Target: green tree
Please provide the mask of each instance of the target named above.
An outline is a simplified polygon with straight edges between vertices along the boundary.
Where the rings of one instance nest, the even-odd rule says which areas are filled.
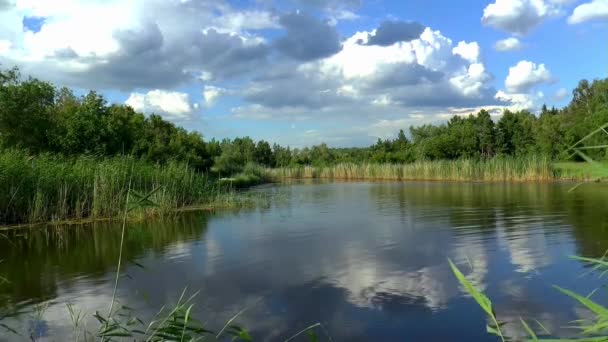
[[[477,134],[479,150],[480,155],[486,158],[493,157],[495,152],[496,146],[496,134],[495,125],[488,111],[482,109],[477,115],[476,120]]]
[[[22,82],[18,81],[16,72],[6,72],[1,75],[0,92],[0,133],[4,146],[25,148],[33,152],[39,152],[49,150],[49,132],[53,129],[51,116],[54,108],[55,88],[49,83],[30,78]]]
[[[509,155],[524,155],[536,151],[535,131],[536,117],[528,111],[513,112],[505,110],[502,117],[497,124],[497,145],[499,152]]]
[[[292,162],[292,155],[291,151],[289,147],[286,148],[279,145],[275,143],[273,146],[273,158],[275,162],[275,166],[280,167],[284,167],[289,166]]]
[[[263,140],[257,142],[255,150],[255,162],[262,165],[270,167],[275,165],[273,152],[271,148],[269,143]]]

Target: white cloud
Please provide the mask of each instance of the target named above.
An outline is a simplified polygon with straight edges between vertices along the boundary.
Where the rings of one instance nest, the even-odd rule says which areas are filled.
[[[119,45],[113,35],[116,30],[130,28],[137,19],[137,7],[142,4],[137,1],[91,1],[85,2],[73,0],[63,0],[55,2],[24,0],[16,2],[16,10],[24,15],[44,17],[45,21],[38,32],[25,31],[21,40],[22,57],[28,60],[42,60],[47,57],[52,56],[58,51],[64,49],[70,49],[80,56],[97,57],[102,57],[119,50]]]
[[[227,93],[227,90],[223,88],[212,86],[205,86],[203,92],[203,98],[206,106],[208,107],[212,106],[219,97]]]
[[[248,11],[230,12],[217,18],[215,21],[218,25],[214,25],[218,30],[236,33],[242,33],[246,30],[252,30],[275,29],[280,27],[277,16],[269,12],[253,10],[254,11]]]
[[[464,59],[471,63],[475,63],[478,62],[480,54],[480,48],[477,42],[466,43],[465,41],[460,41],[457,46],[452,49],[452,53],[460,56]]]
[[[330,11],[329,16],[329,24],[333,26],[337,25],[340,21],[351,21],[359,19],[360,17],[359,15],[349,10],[347,10],[341,9],[343,10]]]
[[[322,61],[320,68],[326,74],[338,73],[343,77],[347,79],[351,79],[370,76],[377,72],[381,65],[396,63],[413,63],[416,59],[416,55],[408,43],[399,43],[388,47],[376,46],[369,46],[358,43],[362,41],[368,40],[368,32],[358,32],[344,42],[342,51],[333,56]]]
[[[559,14],[559,6],[554,2],[547,2],[543,0],[497,0],[493,3],[488,5],[485,9],[481,20],[484,25],[490,26],[513,34],[524,35],[548,18]]]
[[[496,99],[503,102],[509,103],[508,108],[514,110],[533,110],[538,108],[541,104],[544,98],[544,94],[541,91],[535,94],[519,93],[511,93],[500,90],[495,96]]]
[[[129,91],[136,89],[167,89],[193,81],[198,75],[205,74],[206,78],[223,79],[242,75],[264,65],[270,48],[263,38],[257,35],[255,30],[277,27],[275,15],[271,11],[237,9],[222,1],[203,0],[199,1],[91,0],[86,1],[66,0],[51,3],[45,1],[23,0],[0,11],[0,40],[9,40],[12,44],[11,49],[4,56],[3,64],[20,65],[24,73],[63,85],[84,88],[107,89]],[[22,25],[23,17],[44,17],[39,30],[30,30]]]
[[[491,78],[480,61],[480,48],[477,42],[468,43],[461,41],[457,46],[453,47],[451,39],[444,36],[438,31],[426,28],[419,39],[415,39],[410,42],[402,42],[387,46],[366,45],[362,44],[369,36],[369,32],[359,32],[347,39],[341,52],[321,62],[321,69],[324,73],[333,77],[343,77],[348,84],[351,92],[359,95],[367,91],[360,89],[370,85],[370,80],[374,79],[377,84],[386,84],[391,87],[407,84],[414,84],[424,82],[440,82],[442,74],[450,74],[447,83],[464,96],[479,96]],[[390,94],[383,93],[375,97],[371,102],[377,105],[385,105],[392,103]],[[387,78],[381,81],[377,78]],[[460,57],[470,64],[463,62]]]
[[[450,83],[460,90],[464,96],[477,96],[480,94],[486,83],[489,80],[490,76],[486,73],[484,65],[481,63],[474,63],[469,66],[464,74],[458,75],[450,78]]]
[[[144,94],[140,93],[132,93],[125,103],[133,108],[133,109],[147,113],[155,113],[162,114],[165,118],[177,120],[184,119],[188,119],[193,110],[193,108],[189,100],[189,95],[185,93],[159,90],[153,90]]]
[[[580,5],[575,8],[572,14],[568,19],[568,23],[573,24],[579,24],[587,21],[596,20],[608,20],[608,0],[593,0],[593,1],[586,3]]]
[[[537,85],[551,81],[552,77],[549,71],[543,63],[538,65],[529,61],[523,60],[516,65],[509,68],[509,73],[505,81],[505,85],[508,91],[512,93],[522,93],[527,92]]]
[[[506,90],[501,90],[496,93],[495,99],[502,102],[508,103],[507,107],[514,110],[534,110],[538,109],[544,100],[544,94],[540,91],[532,93],[533,88],[544,83],[552,82],[552,78],[551,74],[544,64],[538,64],[523,60],[514,66],[509,68],[509,73],[505,80],[505,84]]]
[[[7,54],[11,48],[12,44],[10,41],[6,40],[0,40],[0,56]]]
[[[521,48],[521,44],[520,40],[514,37],[510,37],[502,40],[497,41],[494,46],[495,50],[502,52],[511,51],[517,50]]]
[[[555,100],[559,101],[563,100],[570,95],[570,94],[566,88],[561,88],[557,90],[553,97]]]

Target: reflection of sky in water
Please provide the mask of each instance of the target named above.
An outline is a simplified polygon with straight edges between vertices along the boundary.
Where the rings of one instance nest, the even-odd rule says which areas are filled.
[[[146,267],[128,266],[119,291],[121,303],[144,311],[147,316],[164,304],[174,302],[184,288],[200,292],[196,299],[198,314],[213,327],[221,327],[224,322],[244,307],[251,308],[238,320],[256,335],[279,341],[315,322],[323,322],[335,340],[401,340],[405,338],[439,340],[493,340],[484,333],[485,317],[471,299],[462,294],[447,265],[447,258],[452,258],[469,278],[493,299],[499,317],[506,321],[505,330],[509,336],[520,337],[519,317],[536,318],[551,330],[566,334],[559,328],[580,315],[569,300],[551,290],[550,284],[558,284],[584,293],[600,283],[590,278],[588,288],[575,278],[584,272],[582,266],[566,257],[581,250],[592,250],[596,242],[588,241],[594,235],[585,232],[589,220],[581,221],[581,202],[571,202],[560,185],[531,185],[411,183],[351,183],[287,187],[280,202],[265,209],[219,214],[204,220],[192,220],[177,229],[187,231],[178,238],[141,237],[143,248],[131,256]],[[90,270],[83,266],[77,279],[61,271],[61,259],[69,256],[70,249],[41,268],[44,277],[54,277],[54,297],[44,315],[44,324],[35,327],[63,337],[72,333],[64,302],[69,301],[90,315],[97,309],[106,310],[111,297],[111,268]],[[16,257],[27,258],[27,251],[21,253],[0,255],[17,266]],[[100,248],[95,257],[106,258],[107,248]]]

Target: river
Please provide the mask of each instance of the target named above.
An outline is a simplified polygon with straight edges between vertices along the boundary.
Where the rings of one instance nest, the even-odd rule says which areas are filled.
[[[184,213],[173,219],[128,224],[124,253],[125,265],[118,289],[118,302],[149,318],[165,304],[173,303],[183,291],[199,294],[194,298],[196,315],[216,331],[238,311],[247,308],[235,321],[249,330],[256,341],[282,341],[316,322],[322,323],[321,338],[328,334],[335,341],[496,341],[485,333],[486,319],[481,309],[462,291],[447,265],[450,257],[471,280],[491,298],[506,335],[516,338],[524,335],[518,319],[524,317],[540,332],[536,319],[555,336],[570,336],[569,322],[587,315],[573,301],[553,289],[554,284],[585,295],[603,284],[603,280],[570,255],[601,257],[608,248],[608,184],[587,184],[568,194],[571,184],[529,183],[516,184],[486,183],[394,182],[276,184],[250,190],[273,196],[256,208],[210,213]],[[93,312],[106,312],[111,299],[120,238],[120,223],[101,223],[4,231],[0,237],[0,281],[0,312],[25,311],[19,316],[1,321],[27,337],[32,336],[41,341],[58,341],[74,339],[66,303],[85,313],[87,325],[94,327]],[[0,340],[17,341],[24,339],[0,328]],[[607,296],[597,293],[598,302]]]

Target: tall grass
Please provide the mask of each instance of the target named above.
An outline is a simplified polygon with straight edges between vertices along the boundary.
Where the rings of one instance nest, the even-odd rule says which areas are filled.
[[[555,289],[570,298],[588,311],[590,318],[575,321],[573,326],[569,327],[575,329],[578,333],[579,337],[574,339],[565,339],[539,338],[532,328],[520,317],[522,331],[526,333],[529,337],[528,341],[565,342],[582,341],[591,342],[608,341],[608,308],[592,300],[591,298],[595,291],[588,295],[584,296],[558,286],[554,286]],[[463,288],[475,301],[491,320],[492,324],[486,326],[486,331],[490,334],[498,336],[503,342],[507,340],[500,329],[502,324],[492,306],[491,300],[474,286],[462,273],[452,261],[448,259],[449,264],[454,275]],[[572,256],[573,259],[580,261],[592,267],[591,270],[599,272],[601,277],[608,273],[608,262],[605,257],[599,258],[591,258]],[[544,326],[536,321],[547,335],[551,334]]]
[[[419,161],[407,164],[355,164],[349,163],[326,167],[315,167],[307,166],[303,167],[272,169],[267,170],[270,177],[277,180],[290,178],[299,179],[313,178],[326,179],[357,180],[435,180],[458,181],[545,181],[554,179],[555,175],[550,160],[541,156],[530,156],[526,157],[498,157],[486,160],[474,160],[470,159],[435,161]]]
[[[160,166],[130,157],[99,158],[87,157],[68,158],[52,155],[28,156],[25,152],[16,150],[0,151],[0,224],[33,223],[73,219],[96,218],[116,218],[122,210],[121,204],[125,202],[128,191],[129,180],[131,179],[133,194],[154,192],[150,198],[156,205],[152,208],[145,208],[141,213],[165,212],[177,208],[211,202],[222,192],[218,183],[211,180],[205,175],[196,172],[185,163],[170,163]]]
[[[248,163],[241,172],[229,178],[222,178],[220,181],[224,184],[228,185],[235,188],[242,188],[250,186],[262,184],[271,181],[271,179],[265,169],[265,168],[258,164],[252,163]]]

